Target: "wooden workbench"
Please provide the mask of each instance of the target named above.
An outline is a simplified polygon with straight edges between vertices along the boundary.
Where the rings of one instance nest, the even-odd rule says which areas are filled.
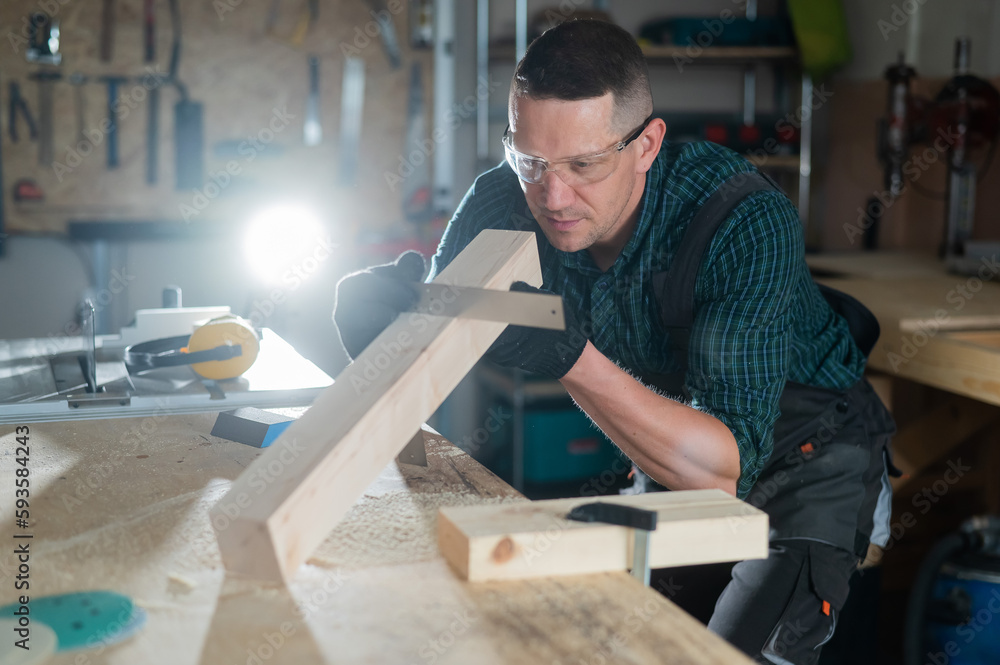
[[[870,368],[1000,406],[1000,265],[983,263],[981,276],[947,275],[942,264],[932,257],[899,253],[851,253],[810,256],[807,261],[823,282],[852,295],[871,309],[881,324],[881,337],[869,360]]]
[[[844,254],[812,255],[806,259],[820,281],[850,294],[866,305],[880,321],[881,335],[867,365],[890,381],[882,397],[886,400],[892,380],[900,379],[947,392],[914,418],[902,423],[894,442],[896,464],[905,475],[892,481],[897,490],[915,481],[924,472],[947,457],[956,447],[1000,420],[1000,316],[1000,264],[983,262],[979,276],[949,274],[935,257],[897,252],[856,252]],[[993,442],[984,449],[987,461],[967,477],[982,486],[985,503],[992,510],[1000,510],[1000,487],[994,474],[1000,463],[1000,447]]]
[[[149,614],[146,626],[131,639],[104,650],[58,654],[52,663],[67,665],[86,652],[88,663],[142,664],[385,663],[666,663],[680,665],[737,665],[751,662],[663,597],[623,573],[471,585],[458,580],[437,551],[435,521],[439,506],[526,500],[455,446],[426,431],[429,467],[390,464],[287,587],[226,577],[207,512],[260,450],[210,436],[213,414],[97,421],[30,425],[31,531],[31,596],[108,588],[130,596]],[[0,483],[4,552],[12,551],[15,442],[12,425],[0,428]],[[0,558],[0,605],[16,600],[11,556]]]

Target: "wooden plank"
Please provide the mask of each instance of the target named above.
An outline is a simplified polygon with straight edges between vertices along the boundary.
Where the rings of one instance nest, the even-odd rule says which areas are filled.
[[[595,501],[592,497],[532,502],[525,504],[441,508],[438,522],[438,537],[440,550],[461,578],[472,581],[505,580],[626,570],[631,566],[633,534],[630,528],[566,520],[565,516],[574,506]],[[658,526],[650,538],[650,564],[655,568],[768,557],[768,519],[765,513],[719,490],[694,490],[627,496],[600,497],[599,501],[626,505],[658,511]]]
[[[975,343],[949,333],[943,332],[933,335],[884,330],[879,342],[869,358],[869,365],[882,371],[994,405],[1000,405],[1000,350],[992,346]]]
[[[943,272],[943,265],[940,259],[932,255],[898,251],[882,251],[878,252],[858,251],[839,251],[806,255],[806,263],[815,273],[842,277],[879,278],[884,279],[940,276]]]
[[[752,46],[698,47],[693,50],[688,46],[682,45],[644,45],[641,50],[648,60],[666,60],[675,61],[679,59],[685,62],[696,60],[706,62],[722,62],[755,60],[760,61],[793,61],[797,56],[796,48],[789,46]]]
[[[885,279],[820,279],[823,283],[848,293],[864,303],[878,318],[883,333],[869,358],[869,367],[893,376],[907,379],[1000,406],[1000,351],[997,347],[1000,324],[1000,284],[954,275],[940,275]]]
[[[919,276],[884,278],[849,278],[845,279],[823,278],[819,281],[850,294],[869,307],[879,320],[884,330],[897,329],[905,332],[926,331],[949,331],[987,329],[1000,329],[1000,284],[984,282],[975,278],[940,274]],[[978,287],[970,283],[970,279],[978,280]]]
[[[264,579],[286,582],[373,480],[409,440],[505,328],[504,323],[446,318],[416,314],[400,316],[319,396],[313,406],[240,476],[212,512],[224,563],[229,571]],[[535,237],[533,233],[489,230],[480,234],[435,280],[440,283],[506,290],[517,279],[540,285],[541,277]]]
[[[1000,331],[978,331],[974,332],[954,332],[949,334],[949,338],[955,340],[987,348],[1000,349]]]

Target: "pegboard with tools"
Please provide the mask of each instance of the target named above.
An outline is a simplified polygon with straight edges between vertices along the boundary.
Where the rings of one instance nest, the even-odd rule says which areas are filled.
[[[162,221],[193,224],[239,222],[268,204],[291,202],[311,206],[347,234],[354,228],[380,229],[401,218],[400,188],[389,185],[385,173],[396,173],[403,151],[410,66],[419,62],[430,86],[431,52],[410,48],[408,11],[411,4],[403,1],[321,3],[317,0],[13,0],[0,5],[0,23],[7,33],[1,76],[4,227],[8,233],[63,233],[69,221]]]

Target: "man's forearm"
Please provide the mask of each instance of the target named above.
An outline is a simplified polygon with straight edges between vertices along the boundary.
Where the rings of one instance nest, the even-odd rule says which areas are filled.
[[[579,360],[560,381],[578,404],[625,453],[644,471],[661,484],[674,490],[719,488],[735,495],[740,471],[738,446],[732,433],[726,425],[713,416],[662,396],[647,388],[621,369],[588,343]]]

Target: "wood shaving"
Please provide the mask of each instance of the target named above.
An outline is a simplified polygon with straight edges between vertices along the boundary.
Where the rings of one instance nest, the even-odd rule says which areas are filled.
[[[439,508],[449,506],[510,503],[524,500],[517,498],[488,498],[462,493],[411,494],[403,491],[374,497],[366,496],[357,504],[318,548],[311,559],[311,563],[325,567],[343,566],[353,568],[411,563],[430,560],[439,556],[437,541],[437,518]]]

